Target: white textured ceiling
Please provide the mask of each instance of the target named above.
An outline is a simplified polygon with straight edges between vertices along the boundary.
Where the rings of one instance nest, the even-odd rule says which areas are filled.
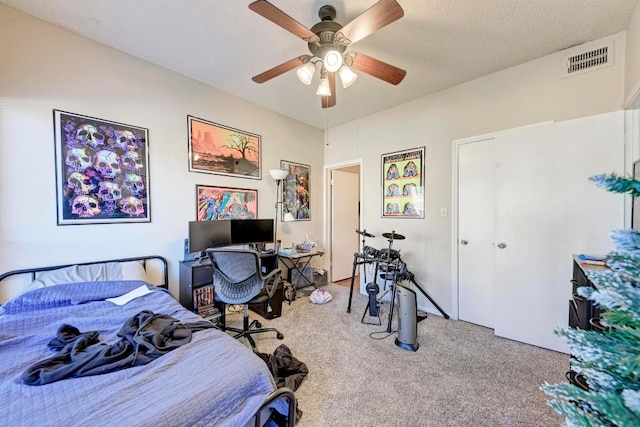
[[[254,83],[250,77],[309,51],[305,42],[250,10],[248,0],[0,0],[0,2],[94,40],[179,73],[287,116],[322,129],[344,123],[444,89],[566,48],[625,30],[637,0],[399,0],[405,16],[348,48],[407,70],[407,76],[397,87],[360,72],[358,79],[350,88],[343,89],[337,81],[337,106],[322,110],[319,97],[315,95],[318,76],[309,87],[299,82],[293,70],[262,84]],[[319,21],[317,13],[322,4],[331,4],[337,11],[336,21],[345,25],[374,4],[377,0],[270,0],[272,4],[309,28]]]

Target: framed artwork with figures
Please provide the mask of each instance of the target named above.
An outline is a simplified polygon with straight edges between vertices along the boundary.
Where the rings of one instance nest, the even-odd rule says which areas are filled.
[[[69,225],[132,222],[150,222],[149,169],[148,146],[148,129],[141,127],[53,109],[56,172],[57,216],[58,225]]]
[[[425,147],[411,149],[382,155],[382,218],[424,218],[424,157]]]
[[[289,172],[283,183],[283,193],[282,197],[283,203],[282,216],[281,220],[284,220],[285,213],[291,213],[296,220],[310,220],[310,166],[304,164],[283,160],[281,162],[281,169]]]

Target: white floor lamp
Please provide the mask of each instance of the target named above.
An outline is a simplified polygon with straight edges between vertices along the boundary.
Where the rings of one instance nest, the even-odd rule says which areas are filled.
[[[275,207],[274,232],[274,249],[276,252],[280,249],[277,245],[277,235],[278,213],[278,204],[285,204],[280,199],[282,192],[280,186],[284,179],[286,179],[289,174],[287,171],[278,169],[271,169],[270,172],[271,177],[276,181],[277,185],[277,191]],[[283,219],[286,222],[296,220],[290,212],[286,212]]]

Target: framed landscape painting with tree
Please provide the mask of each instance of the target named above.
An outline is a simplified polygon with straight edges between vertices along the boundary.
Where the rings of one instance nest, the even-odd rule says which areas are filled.
[[[189,134],[189,171],[224,175],[256,179],[261,179],[261,139],[260,135],[255,134],[225,126],[187,115]]]

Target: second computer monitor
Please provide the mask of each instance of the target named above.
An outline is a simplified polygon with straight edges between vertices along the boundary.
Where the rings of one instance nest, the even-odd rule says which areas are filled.
[[[231,220],[231,236],[232,244],[266,243],[274,242],[274,219],[250,219],[248,220]]]

